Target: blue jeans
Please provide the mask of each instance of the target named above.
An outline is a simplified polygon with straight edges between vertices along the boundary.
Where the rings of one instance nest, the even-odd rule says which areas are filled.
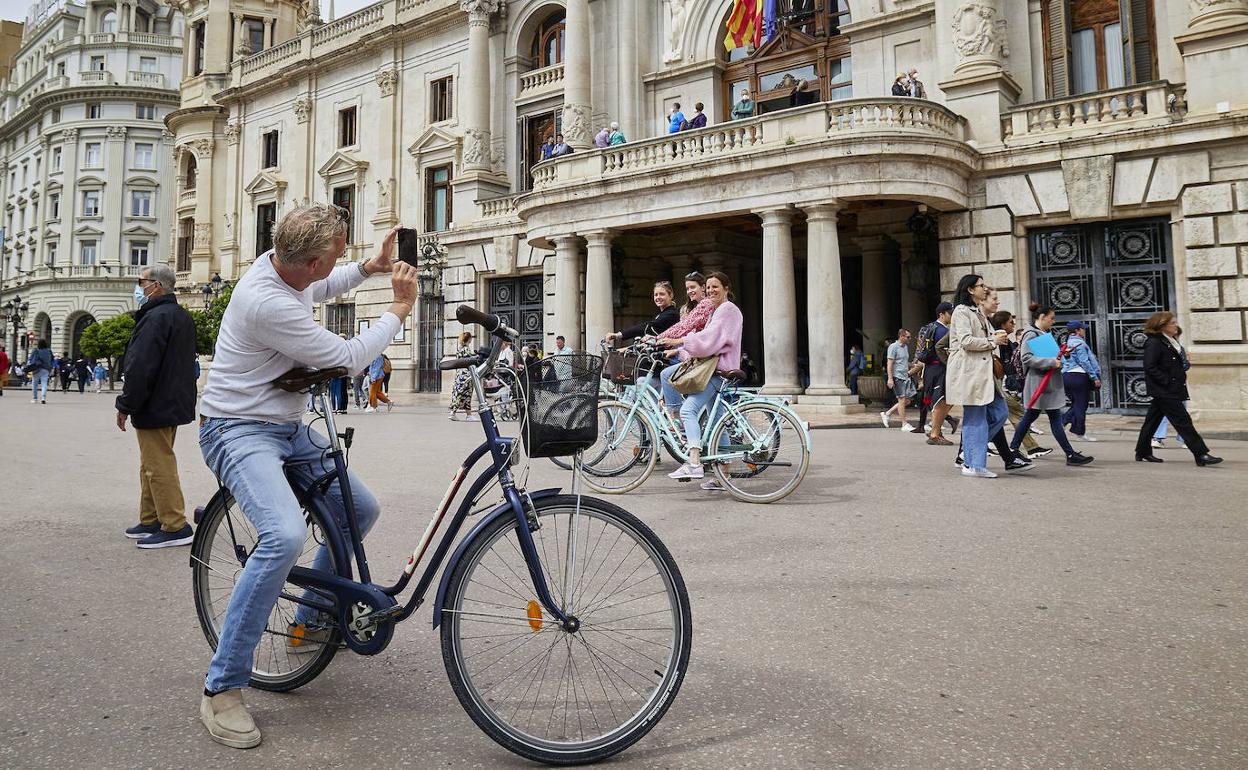
[[[32,399],[39,399],[46,400],[46,396],[50,371],[45,369],[40,369],[35,371],[31,375],[31,379]]]
[[[1069,426],[1072,433],[1083,437],[1086,431],[1086,414],[1093,391],[1093,380],[1089,375],[1083,372],[1062,372],[1063,385],[1071,401],[1071,405],[1062,418],[1062,423]]]
[[[1063,428],[1063,422],[1060,409],[1050,409],[1045,411],[1049,418],[1051,430],[1055,439],[1069,458],[1075,452],[1067,437]],[[1027,410],[1017,426],[1014,435],[1010,443],[1011,449],[1017,451],[1023,437],[1027,435],[1030,428],[1043,410],[1033,408]]]
[[[199,430],[200,449],[210,470],[231,491],[241,510],[257,530],[258,542],[239,575],[222,624],[221,637],[206,678],[205,688],[213,692],[244,687],[249,683],[254,654],[288,574],[303,552],[307,529],[301,508],[282,469],[286,464],[298,465],[295,475],[306,484],[334,467],[323,455],[329,440],[300,423],[273,423],[210,417]],[[380,513],[378,501],[353,472],[348,471],[360,532],[367,533]],[[326,499],[335,517],[345,522],[345,509],[337,482],[329,487]],[[326,547],[319,548],[311,568],[328,570],[331,562]],[[310,623],[317,612],[300,604],[295,614],[296,622]]]
[[[685,430],[688,448],[696,448],[701,446],[701,427],[698,416],[701,411],[713,402],[722,387],[724,380],[717,374],[712,376],[706,388],[700,393],[685,395],[679,393],[670,385],[670,379],[680,364],[674,364],[663,369],[660,376],[664,404],[669,411],[679,411]],[[709,415],[707,426],[712,426],[717,415]]]
[[[986,469],[987,461],[987,447],[989,438],[1001,430],[1008,416],[1008,407],[1004,398],[998,392],[991,403],[984,405],[963,405],[962,438],[965,468],[976,469]]]

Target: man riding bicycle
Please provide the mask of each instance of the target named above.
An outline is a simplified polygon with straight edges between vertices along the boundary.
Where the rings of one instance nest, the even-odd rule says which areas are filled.
[[[368,261],[334,266],[346,250],[346,210],[316,203],[290,211],[277,226],[273,250],[260,256],[236,285],[221,324],[213,363],[200,404],[200,447],[208,467],[231,492],[257,532],[258,543],[236,580],[207,676],[199,715],[214,740],[237,749],[257,746],[262,738],[241,697],[250,679],[254,653],[289,572],[305,547],[306,525],[301,507],[288,483],[284,466],[294,465],[308,481],[333,469],[322,457],[329,441],[301,422],[306,396],[282,391],[272,383],[295,367],[363,369],[386,348],[414,307],[418,271],[409,265],[392,261],[397,229],[388,232],[377,254]],[[346,293],[376,273],[390,273],[395,300],[372,326],[352,339],[344,339],[315,323],[312,305]],[[301,605],[288,629],[288,646],[315,646],[329,637],[326,629],[317,627],[316,612]],[[380,513],[378,501],[353,472],[348,476],[361,534],[368,532]],[[341,492],[336,483],[329,488],[329,498],[342,510]],[[329,557],[322,546],[313,566],[325,570]]]

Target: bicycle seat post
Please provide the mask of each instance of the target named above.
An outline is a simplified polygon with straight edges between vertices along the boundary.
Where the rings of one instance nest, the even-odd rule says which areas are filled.
[[[329,401],[328,383],[319,383],[312,386],[310,393],[313,400],[314,410],[325,419],[327,433],[331,451],[340,451],[340,441],[335,425],[332,405]]]

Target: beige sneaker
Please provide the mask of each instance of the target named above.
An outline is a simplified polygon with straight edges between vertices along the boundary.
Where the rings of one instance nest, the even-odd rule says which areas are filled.
[[[203,723],[214,740],[229,747],[244,749],[255,747],[261,743],[261,734],[244,705],[241,689],[231,689],[213,696],[204,695],[201,701],[200,716]]]

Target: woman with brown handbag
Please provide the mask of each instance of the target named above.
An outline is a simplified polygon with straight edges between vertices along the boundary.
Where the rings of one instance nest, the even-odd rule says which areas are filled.
[[[684,426],[690,460],[668,476],[674,479],[703,479],[704,473],[700,460],[701,428],[698,418],[701,411],[714,400],[724,382],[722,373],[738,370],[740,366],[743,318],[740,309],[729,299],[731,287],[728,277],[719,271],[707,274],[706,286],[707,298],[713,303],[713,312],[704,329],[679,338],[660,338],[659,343],[676,349],[671,353],[679,356],[682,363],[664,368],[661,378],[665,404],[673,412],[679,409],[679,416]],[[704,387],[694,392],[687,392],[682,396],[671,379],[686,362],[695,361],[714,361],[714,367]],[[717,489],[713,481],[708,481],[702,486],[709,489]],[[703,368],[695,364],[692,369]]]

